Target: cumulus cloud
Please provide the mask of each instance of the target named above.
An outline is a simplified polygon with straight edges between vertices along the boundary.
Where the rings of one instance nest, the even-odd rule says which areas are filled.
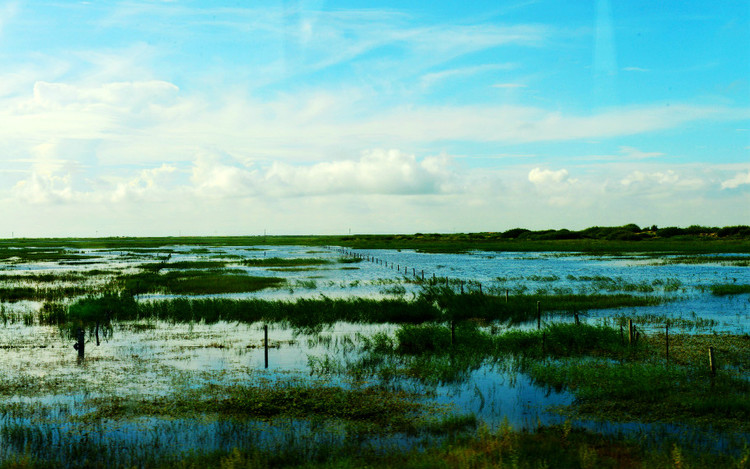
[[[706,184],[703,179],[696,177],[686,177],[679,174],[675,171],[670,169],[663,171],[644,172],[637,170],[630,173],[620,180],[620,184],[627,188],[634,188],[640,190],[658,190],[658,188],[669,187],[670,190],[679,189],[694,190],[702,187]]]
[[[307,194],[356,193],[387,194],[420,194],[440,192],[442,183],[448,179],[448,159],[444,157],[429,157],[419,161],[415,155],[404,153],[398,150],[373,150],[365,153],[360,159],[319,163],[308,167],[275,163],[266,174],[265,179],[270,185],[287,193]]]
[[[730,179],[722,182],[721,187],[723,189],[734,189],[742,185],[746,184],[750,184],[750,170],[746,173],[739,173]]]
[[[260,192],[258,187],[258,178],[255,172],[250,170],[246,167],[242,167],[224,162],[218,155],[200,154],[193,165],[191,181],[197,196],[214,198],[229,197],[254,196]]]
[[[528,180],[534,184],[540,186],[544,186],[552,184],[559,184],[568,180],[568,171],[565,169],[554,171],[546,169],[537,168],[531,170],[528,175]]]
[[[62,175],[48,174],[33,172],[28,178],[20,181],[14,186],[13,191],[18,200],[25,203],[36,204],[54,204],[73,201],[78,198],[78,194],[73,191],[70,179],[70,175]]]
[[[147,169],[143,170],[135,177],[125,181],[118,182],[111,194],[110,200],[115,203],[149,200],[153,200],[156,198],[167,198],[171,187],[168,186],[169,178],[177,169],[176,166],[165,164],[157,168]]]

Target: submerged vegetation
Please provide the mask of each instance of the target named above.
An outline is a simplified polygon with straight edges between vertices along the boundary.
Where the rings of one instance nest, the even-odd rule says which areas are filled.
[[[702,255],[707,252],[750,253],[750,231],[747,227],[674,229],[627,227],[470,234],[321,237],[180,238],[0,241],[0,259],[9,269],[0,274],[0,323],[6,325],[6,378],[0,386],[0,467],[351,467],[750,467],[750,451],[743,445],[750,430],[750,342],[746,333],[718,332],[721,320],[648,308],[694,296],[736,308],[736,322],[746,321],[746,255]],[[385,271],[389,262],[349,255],[344,248],[298,250],[288,257],[268,247],[277,244],[329,245],[457,252],[471,249],[575,251],[579,253],[625,253],[654,269],[663,264],[691,264],[733,272],[712,285],[670,275],[648,277],[605,275],[592,268],[563,271],[500,271],[481,280],[423,276],[395,274],[383,279],[367,272],[371,267]],[[536,415],[557,415],[556,423],[528,420],[524,428],[484,421],[482,415],[502,415],[501,405],[528,405],[506,401],[481,386],[484,379],[526,382],[537,392],[571,398]],[[654,436],[629,430],[628,422],[665,424],[705,432],[708,442],[694,441],[671,429]],[[264,352],[267,369],[269,349],[273,360],[298,360],[300,369],[259,370]],[[72,361],[72,342],[85,332],[87,355]],[[466,388],[480,404],[473,411],[464,406]],[[592,431],[591,420],[606,422],[617,430]],[[349,292],[361,286],[373,296],[355,296]],[[106,269],[87,264],[113,261]],[[559,261],[555,252],[538,258]],[[634,317],[637,324],[631,335],[627,326]]]

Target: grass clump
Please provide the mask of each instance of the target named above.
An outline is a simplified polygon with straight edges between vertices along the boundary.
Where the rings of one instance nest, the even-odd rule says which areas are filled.
[[[735,429],[746,432],[750,430],[750,401],[746,398],[750,392],[750,382],[721,373],[714,378],[706,371],[655,363],[636,362],[623,364],[601,361],[559,360],[532,364],[527,370],[537,383],[557,389],[570,389],[576,397],[576,410],[582,414],[613,420],[624,420],[682,422]]]
[[[156,319],[183,322],[196,321],[215,322],[221,320],[249,323],[258,322],[287,323],[294,327],[311,328],[340,322],[359,323],[393,323],[397,322],[416,323],[436,320],[441,313],[433,305],[424,301],[409,302],[402,299],[392,299],[378,300],[364,298],[342,299],[332,299],[323,297],[290,301],[275,301],[252,298],[235,300],[214,298],[194,299],[183,298],[139,303],[133,317],[126,319]]]
[[[652,306],[669,300],[664,297],[623,294],[595,294],[591,295],[577,294],[518,294],[510,296],[507,301],[504,296],[489,295],[474,291],[462,294],[455,292],[451,287],[425,286],[421,293],[421,297],[438,305],[445,313],[446,319],[460,320],[475,318],[487,321],[501,321],[516,324],[537,320],[537,304],[545,314],[567,314],[571,312],[598,309],[611,309],[625,307]]]
[[[229,263],[225,261],[209,260],[200,260],[198,261],[187,261],[165,262],[153,262],[140,265],[140,268],[146,271],[154,272],[158,272],[163,269],[178,270],[201,270],[220,269],[225,267]]]
[[[329,260],[316,258],[287,258],[271,257],[269,258],[246,259],[241,262],[242,265],[252,267],[293,267],[326,265],[332,263]]]
[[[279,287],[285,283],[284,279],[273,277],[262,277],[236,274],[219,271],[188,270],[186,271],[180,270],[163,273],[149,272],[149,271],[123,276],[118,279],[117,284],[121,289],[132,294],[155,293],[186,295],[195,295],[252,292],[268,288]]]
[[[73,418],[83,422],[90,422],[105,419],[127,419],[145,416],[168,417],[181,417],[213,414],[231,418],[251,418],[255,419],[296,418],[302,419],[315,418],[333,419],[355,424],[358,430],[366,432],[415,432],[427,407],[416,400],[416,396],[401,392],[391,392],[372,387],[349,389],[334,386],[289,384],[273,386],[214,386],[182,392],[178,395],[142,399],[111,397],[93,399],[92,404],[97,410]]]
[[[721,296],[741,294],[745,294],[750,293],[750,284],[723,284],[719,285],[712,285],[710,288],[712,294],[716,296]]]

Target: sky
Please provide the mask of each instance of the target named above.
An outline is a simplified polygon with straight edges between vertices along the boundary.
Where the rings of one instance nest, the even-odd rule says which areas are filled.
[[[84,1],[31,1],[0,2],[0,237],[248,235],[505,231],[517,227],[538,229],[625,225],[669,226],[750,224],[750,4],[745,0],[658,2],[638,0],[398,1]]]

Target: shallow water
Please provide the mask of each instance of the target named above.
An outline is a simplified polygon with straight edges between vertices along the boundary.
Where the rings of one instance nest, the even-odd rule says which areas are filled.
[[[72,446],[83,437],[67,417],[91,411],[89,400],[94,397],[163,396],[212,384],[228,385],[323,380],[345,386],[349,383],[338,376],[310,376],[310,356],[355,360],[360,337],[393,330],[393,326],[337,324],[319,334],[309,335],[273,325],[269,327],[269,368],[265,368],[262,324],[173,324],[154,321],[116,324],[111,336],[99,346],[87,342],[85,359],[79,361],[70,341],[53,327],[10,320],[0,330],[0,366],[3,370],[0,439],[6,457],[29,447]],[[463,287],[497,294],[540,291],[605,292],[636,288],[636,294],[664,296],[674,300],[655,307],[583,312],[584,321],[602,322],[619,315],[636,318],[647,315],[714,320],[709,330],[685,326],[684,332],[728,331],[746,335],[750,330],[750,295],[713,296],[706,287],[715,283],[750,284],[749,268],[716,264],[663,264],[649,256],[586,256],[551,253],[501,253],[433,254],[392,250],[360,250],[356,253],[380,260],[348,264],[334,262],[343,255],[334,249],[267,246],[249,248],[208,248],[197,254],[192,247],[170,247],[171,262],[195,260],[276,257],[290,258],[309,257],[327,259],[335,263],[308,268],[280,270],[235,266],[253,275],[284,277],[289,283],[284,288],[215,297],[285,299],[308,297],[410,297],[420,289],[413,277],[442,278],[466,282]],[[548,408],[572,403],[571,395],[537,387],[528,377],[500,364],[484,364],[468,371],[462,382],[425,384],[401,379],[396,385],[424,396],[426,401],[449,405],[458,413],[472,413],[493,428],[507,420],[514,428],[534,428],[540,424],[559,423],[565,419]],[[152,419],[144,418],[137,421],[85,426],[88,440],[107,446],[115,458],[126,458],[115,450],[123,445],[140,449],[144,456],[155,447],[226,449],[247,443],[248,439],[278,440],[311,433],[308,423],[294,422],[278,426],[266,423]],[[82,253],[99,256],[93,264],[66,264],[51,262],[0,265],[2,273],[79,272],[95,269],[130,271],[142,263],[164,259],[166,250],[129,255],[127,251],[93,250]],[[581,425],[610,432],[672,434],[684,431],[674,426],[577,422]],[[26,301],[0,305],[5,315],[12,318],[35,313],[42,304]],[[340,439],[340,427],[314,431],[322,438]],[[10,435],[19,428],[38,429],[16,442]],[[157,301],[167,295],[141,295],[141,301]],[[404,444],[404,436],[380,444]],[[641,329],[648,332],[658,327],[644,324]],[[75,466],[75,454],[65,460]],[[551,315],[546,320],[561,320]]]

